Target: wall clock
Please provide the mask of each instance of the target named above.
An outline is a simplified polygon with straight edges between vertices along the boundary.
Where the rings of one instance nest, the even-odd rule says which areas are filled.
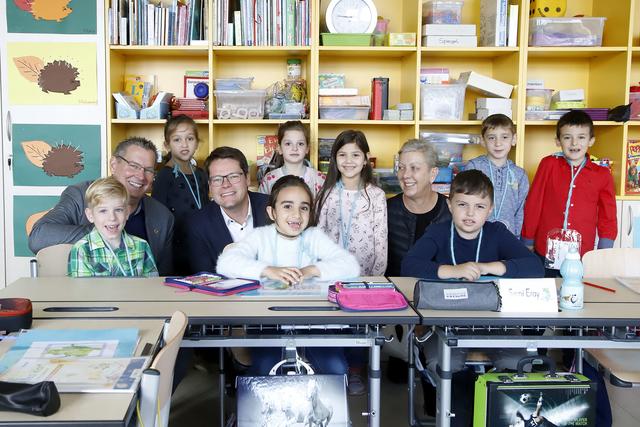
[[[377,10],[372,0],[331,0],[326,10],[325,19],[329,32],[334,33],[373,33],[377,22]]]

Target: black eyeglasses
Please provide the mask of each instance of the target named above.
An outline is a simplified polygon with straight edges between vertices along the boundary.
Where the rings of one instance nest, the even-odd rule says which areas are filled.
[[[209,181],[213,187],[219,187],[223,185],[225,179],[227,179],[230,184],[235,184],[239,183],[244,175],[244,173],[236,172],[237,173],[232,173],[225,175],[218,175],[210,177]]]
[[[151,177],[155,177],[156,173],[156,171],[152,168],[146,168],[139,164],[138,163],[129,161],[123,157],[119,155],[114,156],[123,161],[127,164],[126,168],[131,172],[136,173],[143,171],[143,173],[150,176]]]

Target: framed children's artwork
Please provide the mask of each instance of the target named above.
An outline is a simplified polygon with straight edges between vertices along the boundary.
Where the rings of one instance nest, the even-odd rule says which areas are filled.
[[[13,223],[14,257],[30,257],[35,254],[28,248],[28,236],[31,232],[33,225],[51,209],[55,206],[59,199],[59,196],[13,196],[13,205],[14,219]]]
[[[6,7],[7,33],[35,33],[58,34],[96,34],[97,22],[97,2],[93,0],[4,0]]]

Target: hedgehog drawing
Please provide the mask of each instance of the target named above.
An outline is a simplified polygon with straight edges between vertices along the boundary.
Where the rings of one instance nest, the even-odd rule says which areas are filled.
[[[34,56],[26,56],[22,57],[13,58],[14,63],[23,77],[28,80],[37,83],[43,92],[47,93],[52,92],[61,93],[67,95],[79,87],[81,83],[77,78],[80,75],[78,69],[70,63],[64,60],[55,60],[46,64],[42,59]]]
[[[26,141],[21,143],[24,152],[28,160],[37,167],[42,169],[48,176],[58,176],[71,178],[84,170],[83,156],[83,152],[72,146],[63,143],[53,147],[44,141]]]
[[[37,21],[41,19],[60,22],[74,11],[67,5],[72,1],[70,0],[14,0],[14,2],[18,8],[27,12],[30,12]]]

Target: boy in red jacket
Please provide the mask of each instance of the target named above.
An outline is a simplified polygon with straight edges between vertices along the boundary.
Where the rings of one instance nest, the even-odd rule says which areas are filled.
[[[590,161],[587,151],[594,143],[593,122],[587,114],[581,111],[569,111],[558,120],[556,128],[556,145],[562,148],[562,152],[547,156],[540,162],[525,204],[522,238],[526,245],[534,248],[536,253],[545,258],[548,251],[548,241],[554,239],[550,232],[562,230],[565,235],[579,233],[581,237],[580,255],[593,249],[597,231],[598,239],[598,248],[611,248],[617,235],[617,226],[615,192],[613,179],[609,170]],[[563,254],[553,267],[557,269],[563,258]],[[562,255],[563,250],[557,251]]]

